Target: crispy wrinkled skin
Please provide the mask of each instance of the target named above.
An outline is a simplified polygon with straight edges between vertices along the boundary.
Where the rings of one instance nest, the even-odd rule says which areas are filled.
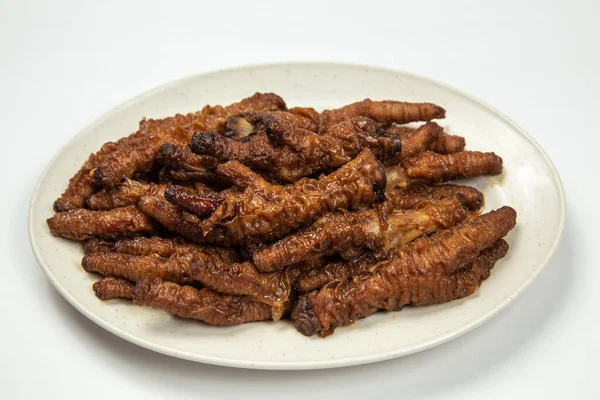
[[[301,129],[307,130],[315,132],[318,131],[320,115],[312,108],[294,108],[287,111],[271,111],[247,113],[242,114],[247,120],[254,124],[263,123],[269,120],[281,123],[291,124]]]
[[[433,141],[429,147],[429,150],[437,153],[444,154],[449,154],[456,153],[464,151],[466,146],[466,142],[465,138],[457,135],[451,135],[444,132],[441,132],[437,139]]]
[[[439,125],[434,122],[429,122],[414,130],[407,131],[406,133],[399,134],[402,145],[402,150],[399,160],[411,157],[424,151],[428,150],[431,146],[439,137],[443,133],[443,129]]]
[[[392,125],[386,128],[385,127],[386,132],[400,135],[401,137],[404,136],[409,135],[419,128],[410,127],[412,126],[400,125],[392,124]]]
[[[203,171],[191,171],[180,169],[174,169],[165,165],[160,171],[158,175],[158,182],[162,184],[172,183],[176,182],[180,184],[190,182],[195,185],[201,183],[219,188],[229,186],[230,182],[219,176],[213,171],[209,170]]]
[[[208,324],[222,326],[239,324],[248,322],[269,320],[271,316],[271,307],[265,304],[256,302],[246,296],[224,295],[207,288],[198,290],[190,286],[182,286],[172,282],[165,282],[158,278],[145,278],[137,282],[133,292],[133,300],[134,304],[163,310],[180,317],[200,320]]]
[[[327,130],[331,126],[340,122],[357,116],[361,116],[370,118],[378,123],[380,127],[388,127],[394,123],[399,124],[420,121],[428,121],[445,117],[445,110],[439,106],[429,103],[411,103],[387,100],[383,101],[373,101],[369,99],[347,105],[338,109],[326,110],[321,113],[320,130],[322,132]]]
[[[502,159],[494,153],[485,153],[473,151],[466,151],[444,155],[428,151],[417,154],[416,156],[403,160],[402,164],[408,176],[413,179],[424,179],[433,182],[439,182],[485,175],[496,175],[502,173]]]
[[[114,242],[101,239],[97,238],[91,238],[86,240],[84,244],[84,254],[87,255],[91,254],[100,253],[110,252],[114,250]]]
[[[317,132],[319,127],[320,119],[320,114],[311,108],[301,108],[297,107],[286,111],[263,111],[243,113],[239,115],[235,115],[228,118],[225,128],[225,135],[238,139],[248,136],[256,131],[256,126],[268,120],[274,120],[278,122],[283,122],[290,123],[299,128]]]
[[[156,159],[161,165],[167,166],[173,169],[194,172],[204,172],[215,169],[219,161],[212,157],[198,155],[192,152],[187,145],[178,146],[170,144],[163,144],[160,148],[158,153]]]
[[[160,147],[163,143],[187,144],[194,130],[207,130],[220,129],[227,116],[242,112],[284,109],[286,105],[279,96],[272,94],[257,94],[227,107],[217,106],[213,107],[207,106],[201,111],[184,115],[178,115],[160,120],[143,120],[140,124],[140,129],[135,133],[116,142],[108,142],[96,153],[91,155],[81,168],[70,181],[65,191],[54,204],[55,212],[66,211],[83,207],[87,198],[95,192],[98,186],[116,186],[124,177],[131,177],[136,172],[149,170]]]
[[[449,154],[464,151],[466,144],[465,138],[457,135],[453,135],[440,131],[433,137],[420,136],[421,140],[411,138],[417,129],[411,127],[400,125],[395,125],[386,128],[386,132],[400,135],[402,138],[403,154],[404,158],[417,154],[422,151],[428,150],[442,154]],[[418,147],[414,148],[411,143],[413,139]],[[420,129],[426,126],[426,125],[417,128]],[[424,143],[428,144],[423,148]],[[429,122],[429,124],[437,124]]]
[[[143,235],[152,233],[154,231],[152,219],[134,206],[128,206],[105,211],[92,211],[84,209],[80,209],[62,212],[56,214],[47,220],[48,225],[52,234],[58,236],[74,240],[85,240],[95,237],[112,240],[139,234]]]
[[[239,260],[237,254],[230,249],[210,246],[202,246],[184,241],[180,239],[164,239],[157,237],[150,238],[137,238],[125,239],[115,242],[110,250],[106,251],[86,254],[82,261],[82,267],[88,272],[95,272],[106,276],[121,277],[134,282],[146,276],[156,276],[166,280],[184,284],[193,281],[190,277],[190,266],[195,255],[202,254],[224,264],[229,264]]]
[[[170,238],[165,238],[157,236],[149,237],[144,237],[136,236],[136,237],[121,239],[114,242],[107,241],[95,238],[89,239],[84,246],[84,251],[85,255],[112,252],[134,255],[159,255],[164,257],[168,257],[174,254],[185,254],[191,251],[202,251],[208,248],[205,246],[201,246],[195,243],[187,241],[180,237]],[[223,252],[223,254],[227,253],[234,254],[232,251],[222,248],[217,249]]]
[[[200,130],[221,131],[227,116],[247,111],[273,110],[284,108],[285,104],[279,96],[270,93],[264,94],[258,93],[250,97],[225,107],[217,106],[205,106],[201,111],[184,115],[178,114],[173,117],[161,119],[145,119],[140,122],[139,130],[122,143],[117,150],[107,155],[93,172],[94,181],[97,186],[110,187],[117,185],[123,178],[130,177],[136,172],[149,170],[163,144],[185,145],[189,142],[194,131]]]
[[[470,263],[458,270],[453,274],[431,279],[423,278],[413,278],[416,282],[406,286],[419,288],[403,295],[402,297],[406,297],[410,296],[409,304],[413,306],[423,306],[437,304],[468,296],[476,291],[484,280],[490,276],[491,270],[497,261],[505,256],[509,249],[508,243],[504,239],[499,239],[496,243],[484,250]],[[394,304],[394,309],[397,310],[403,308],[402,299]],[[441,288],[445,288],[446,292],[440,295]]]
[[[282,271],[271,273],[260,273],[251,262],[236,263],[226,262],[222,259],[201,252],[195,256],[190,268],[192,277],[203,285],[219,292],[240,295],[247,295],[254,300],[272,306],[273,320],[279,320],[289,308],[293,286],[296,278],[301,272],[319,267],[323,262],[319,259],[313,259],[301,264],[291,266]]]
[[[91,176],[91,171],[95,168],[110,154],[118,149],[127,138],[123,138],[118,141],[105,143],[99,151],[91,154],[86,162],[82,166],[78,172],[71,178],[65,191],[54,203],[53,207],[55,212],[67,211],[76,209],[83,208],[85,204],[85,200],[96,191],[93,180]]]
[[[390,203],[385,203],[377,209],[343,213],[334,213],[322,216],[310,226],[291,234],[272,244],[265,246],[253,254],[253,260],[258,270],[264,272],[277,271],[287,266],[313,258],[318,255],[327,256],[338,254],[345,259],[350,260],[359,256],[367,251],[372,251],[380,258],[386,257],[397,248],[425,234],[433,232],[438,229],[451,227],[468,217],[457,198],[449,198],[431,202],[422,209],[405,211],[392,211]]]
[[[339,260],[331,262],[321,268],[318,268],[305,271],[299,274],[295,281],[295,286],[299,293],[306,293],[320,288],[331,282],[341,280],[348,279],[367,271],[380,261],[371,253],[366,253],[352,260]]]
[[[285,182],[294,182],[303,176],[302,163],[299,154],[288,147],[278,147],[273,144],[264,131],[260,131],[241,140],[235,140],[213,132],[196,132],[189,145],[193,152],[214,157],[221,161],[236,160],[255,169],[262,171],[274,172],[276,178]]]
[[[151,255],[158,255],[164,257],[168,257],[175,254],[179,254],[183,255],[192,251],[200,251],[203,249],[196,244],[184,241],[180,238],[169,239],[155,236],[150,238],[142,237],[137,237],[118,240],[112,247],[112,251],[120,253],[140,256]]]
[[[311,173],[329,168],[334,168],[344,164],[352,159],[364,148],[370,149],[381,162],[395,157],[401,150],[401,141],[399,135],[389,134],[382,130],[378,130],[374,121],[365,117],[355,117],[331,126],[326,132],[319,134],[296,126],[292,123],[270,119],[264,120],[264,128],[267,135],[274,143],[290,147],[301,155],[301,161],[308,166],[314,165],[308,169]]]
[[[317,180],[305,178],[291,185],[283,186],[270,184],[238,162],[230,162],[220,165],[217,170],[232,179],[237,186],[247,186],[243,193],[237,194],[230,194],[212,215],[200,223],[205,234],[203,240],[208,243],[223,245],[241,245],[259,242],[271,242],[326,213],[338,210],[358,209],[383,200],[384,196],[385,174],[382,166],[369,150],[364,150],[356,158],[329,175],[321,177]]]
[[[328,131],[321,134],[299,127],[283,119],[268,118],[261,122],[261,131],[243,140],[235,140],[210,132],[197,132],[189,145],[195,153],[212,156],[222,161],[237,160],[245,165],[268,173],[282,182],[294,182],[306,176],[338,167],[353,159],[362,149],[369,148],[379,160],[384,161],[396,157],[402,148],[399,135],[389,135],[379,130],[373,121],[364,117],[356,117],[331,127]]]
[[[467,296],[475,292],[483,281],[488,278],[495,263],[508,252],[508,244],[501,238],[492,246],[484,250],[470,263],[453,274],[448,275],[430,271],[424,274],[413,274],[407,273],[401,278],[402,291],[393,308],[388,310],[398,311],[406,305],[417,306],[422,306],[442,303]],[[378,268],[377,264],[368,259],[361,259],[353,265],[345,263],[332,264],[340,269],[330,269],[328,280],[324,280],[324,274],[302,275],[297,280],[298,287],[301,292],[305,292],[317,289],[330,282],[340,282],[352,276],[361,279],[369,275],[371,269]]]
[[[398,188],[386,193],[387,198],[393,205],[394,209],[411,209],[426,201],[443,199],[448,197],[459,196],[462,205],[471,211],[477,211],[482,208],[484,199],[483,193],[476,189],[469,186],[449,184],[437,185],[415,184],[402,189]]]
[[[131,282],[124,279],[110,277],[106,277],[94,283],[92,287],[96,296],[103,301],[117,298],[132,299],[134,286]]]
[[[449,154],[440,154],[429,151],[424,151],[402,161],[400,165],[386,165],[386,193],[390,194],[396,190],[403,190],[414,185],[425,185],[429,183],[435,183],[487,175],[496,175],[502,173],[502,159],[494,153],[485,153],[473,151],[466,151]]]
[[[397,310],[412,302],[417,304],[449,301],[453,299],[473,292],[478,287],[480,280],[463,285],[452,285],[438,277],[452,275],[461,267],[475,260],[481,251],[491,246],[510,231],[516,223],[516,213],[511,207],[503,207],[468,222],[439,232],[426,238],[421,238],[399,249],[397,254],[391,261],[383,261],[375,265],[369,274],[352,279],[332,282],[319,290],[300,296],[295,304],[292,314],[295,326],[306,335],[318,334],[324,336],[332,334],[336,327],[353,323],[358,318],[370,315],[380,309]],[[425,285],[433,291],[426,293],[423,289],[424,283],[410,277],[416,277],[431,280]],[[466,283],[459,279],[458,283]]]
[[[206,194],[203,195],[180,186],[171,185],[166,188],[164,194],[165,198],[172,203],[178,205],[186,210],[195,214],[200,217],[207,217],[211,215],[225,199],[228,192],[224,191]]]
[[[204,233],[200,224],[201,220],[196,216],[169,202],[162,196],[153,195],[143,197],[138,204],[138,207],[146,214],[152,217],[169,230],[198,243],[205,243]]]
[[[82,266],[86,272],[103,274],[102,275],[122,278],[135,282],[147,276],[158,277],[164,280],[171,281],[184,284],[192,282],[189,269],[193,255],[193,253],[182,255],[176,254],[169,257],[162,257],[155,254],[142,256],[136,255],[117,253],[98,253],[84,256],[82,262]]]
[[[89,197],[86,201],[88,207],[93,210],[105,210],[137,204],[142,197],[147,194],[160,193],[164,191],[167,186],[158,184],[141,182],[130,179],[125,179],[120,185],[110,188],[103,189]]]
[[[184,256],[193,253],[202,252],[225,262],[231,262],[240,261],[237,253],[232,249],[220,247],[201,245],[188,241],[183,238],[179,237],[168,239],[155,236],[147,238],[143,237],[137,237],[119,240],[114,243],[113,251],[121,253],[141,256],[150,255],[158,255],[164,257],[169,257],[175,255]]]

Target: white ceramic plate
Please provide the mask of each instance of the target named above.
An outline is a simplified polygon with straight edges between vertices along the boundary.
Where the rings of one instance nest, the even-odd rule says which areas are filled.
[[[202,362],[236,367],[274,369],[306,369],[348,366],[393,358],[429,348],[461,335],[488,320],[517,297],[543,269],[557,246],[563,229],[565,214],[564,195],[559,178],[549,159],[531,137],[497,111],[465,94],[436,82],[406,73],[363,66],[301,63],[257,66],[220,71],[179,80],[145,93],[107,113],[76,136],[55,156],[41,177],[33,195],[30,211],[29,229],[32,248],[42,268],[58,291],[78,310],[105,329],[135,344],[172,356]],[[433,102],[447,109],[447,118],[440,122],[449,132],[466,136],[468,148],[484,151],[494,151],[503,157],[505,169],[502,177],[473,179],[469,183],[486,193],[486,210],[509,204],[518,211],[518,225],[507,238],[511,248],[507,257],[497,263],[491,276],[473,296],[441,305],[418,308],[407,308],[401,312],[381,313],[336,330],[334,335],[325,339],[303,336],[288,322],[260,322],[231,327],[212,327],[198,322],[177,319],[164,312],[134,306],[124,301],[101,302],[90,289],[95,277],[84,272],[80,266],[83,253],[80,244],[50,236],[45,220],[53,214],[52,204],[65,188],[68,181],[92,151],[96,151],[104,142],[117,139],[135,131],[141,117],[160,117],[197,110],[206,104],[229,104],[257,91],[279,93],[290,106],[336,107],[366,98]]]

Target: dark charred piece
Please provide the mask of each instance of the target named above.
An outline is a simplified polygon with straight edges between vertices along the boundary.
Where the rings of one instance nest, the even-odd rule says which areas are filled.
[[[190,143],[190,147],[194,153],[212,156],[223,162],[234,160],[260,171],[273,172],[276,179],[286,182],[294,182],[304,176],[300,155],[287,147],[278,147],[273,144],[264,131],[259,132],[238,141],[213,132],[196,132]]]
[[[171,185],[167,187],[164,193],[165,198],[172,203],[177,205],[190,212],[195,214],[199,217],[203,218],[211,215],[225,199],[227,194],[226,192],[218,192],[201,195],[194,191],[184,188],[185,187]]]

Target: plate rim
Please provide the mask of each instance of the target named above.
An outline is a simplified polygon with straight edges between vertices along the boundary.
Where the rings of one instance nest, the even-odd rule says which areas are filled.
[[[443,82],[421,75],[399,69],[355,63],[316,61],[294,61],[250,64],[187,75],[156,86],[120,103],[104,112],[65,142],[48,162],[37,181],[32,193],[28,213],[28,234],[30,245],[39,266],[61,296],[78,311],[105,330],[123,339],[147,349],[166,355],[191,361],[228,367],[273,370],[302,370],[334,368],[364,364],[392,359],[426,350],[449,341],[473,330],[494,317],[517,299],[543,271],[556,252],[564,233],[566,217],[566,195],[560,176],[552,160],[535,139],[511,119],[487,103],[472,95]],[[41,186],[53,165],[71,145],[106,120],[124,108],[156,93],[201,77],[242,70],[268,68],[284,68],[291,67],[332,67],[365,69],[378,72],[399,74],[424,81],[454,92],[485,108],[503,120],[532,145],[542,157],[552,173],[555,185],[558,189],[560,218],[556,237],[544,259],[515,292],[492,308],[484,315],[470,322],[463,327],[422,343],[398,350],[330,360],[312,361],[251,361],[210,356],[180,351],[142,339],[111,324],[87,309],[60,284],[50,272],[49,266],[45,263],[36,243],[34,232],[33,215]]]

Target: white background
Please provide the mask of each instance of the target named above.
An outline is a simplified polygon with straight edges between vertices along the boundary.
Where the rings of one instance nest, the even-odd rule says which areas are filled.
[[[600,264],[598,260],[598,171],[600,88],[600,1],[508,1],[488,3],[460,1],[412,2],[240,1],[164,1],[0,1],[0,162],[3,182],[0,221],[2,236],[0,288],[0,399],[35,398],[70,399],[143,398],[148,399],[183,398],[361,398],[480,399],[499,398],[600,398],[600,386],[597,377],[600,366]],[[27,208],[34,185],[47,162],[68,139],[102,113],[145,90],[182,76],[245,64],[295,60],[354,62],[401,69],[437,79],[479,97],[513,119],[534,137],[548,153],[562,177],[567,195],[567,221],[563,240],[553,260],[532,286],[503,313],[477,330],[434,349],[403,358],[370,365],[333,370],[284,372],[238,370],[192,363],[156,354],[121,340],[87,320],[57,294],[36,264],[27,242]]]

